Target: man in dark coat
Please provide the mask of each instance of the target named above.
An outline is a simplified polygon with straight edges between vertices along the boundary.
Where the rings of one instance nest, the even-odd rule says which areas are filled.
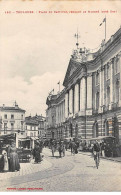
[[[41,150],[39,144],[40,143],[36,143],[33,153],[33,154],[35,158],[35,162],[38,163],[41,161],[41,158],[40,154]]]

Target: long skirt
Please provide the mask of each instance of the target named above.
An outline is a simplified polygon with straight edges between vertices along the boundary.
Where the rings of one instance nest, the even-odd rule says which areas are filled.
[[[15,153],[10,153],[10,165],[9,170],[13,172],[16,170],[19,171],[20,167],[18,156],[18,154],[14,152]]]

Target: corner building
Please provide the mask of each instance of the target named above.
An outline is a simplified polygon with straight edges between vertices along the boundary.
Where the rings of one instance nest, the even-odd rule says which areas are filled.
[[[64,107],[63,105],[64,112],[60,111],[56,107],[56,131],[62,130],[62,137],[76,137],[89,138],[101,136],[115,136],[117,141],[121,143],[121,81],[120,77],[121,71],[121,28],[113,35],[112,35],[108,42],[102,41],[101,46],[99,50],[95,52],[84,48],[80,48],[74,51],[69,63],[63,84],[65,88],[63,97]],[[58,107],[62,100],[58,96],[55,106]],[[61,112],[63,114],[58,114]]]

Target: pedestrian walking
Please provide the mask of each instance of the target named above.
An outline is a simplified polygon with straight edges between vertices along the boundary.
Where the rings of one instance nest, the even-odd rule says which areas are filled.
[[[37,163],[41,162],[41,158],[40,153],[41,151],[38,141],[35,145],[35,147],[33,151],[33,156],[35,159],[35,163]]]
[[[73,152],[73,143],[71,139],[70,138],[69,147],[71,150],[71,155]]]

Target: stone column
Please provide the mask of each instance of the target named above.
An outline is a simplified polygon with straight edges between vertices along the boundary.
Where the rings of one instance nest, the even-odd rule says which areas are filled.
[[[65,96],[65,118],[69,117],[68,116],[68,93],[66,93]]]
[[[87,110],[91,110],[89,111],[91,112],[87,113],[92,115],[92,74],[89,74],[87,78]]]
[[[110,66],[110,105],[109,109],[111,109],[112,105],[114,102],[114,59],[111,59],[109,64]]]
[[[120,70],[120,83],[119,86],[120,84],[119,89],[120,87],[119,94],[119,106],[121,106],[121,52],[118,54],[120,67],[119,66]]]
[[[100,69],[99,74],[99,83],[100,87],[99,98],[99,111],[101,114],[102,110],[102,69]]]
[[[73,91],[71,88],[69,91],[69,115],[72,115],[72,103]]]
[[[58,124],[58,104],[56,107],[56,124]]]
[[[81,96],[80,103],[80,110],[83,116],[84,114],[85,116],[86,102],[86,78],[84,77],[82,77],[80,85],[80,98]]]
[[[78,82],[75,86],[75,113],[78,113],[79,103],[79,86]]]
[[[72,112],[74,115],[75,111],[75,85],[72,90]]]
[[[102,91],[103,95],[102,102],[102,106],[106,105],[105,104],[105,67],[104,65],[102,72]]]
[[[82,108],[82,78],[80,81],[80,112]]]

